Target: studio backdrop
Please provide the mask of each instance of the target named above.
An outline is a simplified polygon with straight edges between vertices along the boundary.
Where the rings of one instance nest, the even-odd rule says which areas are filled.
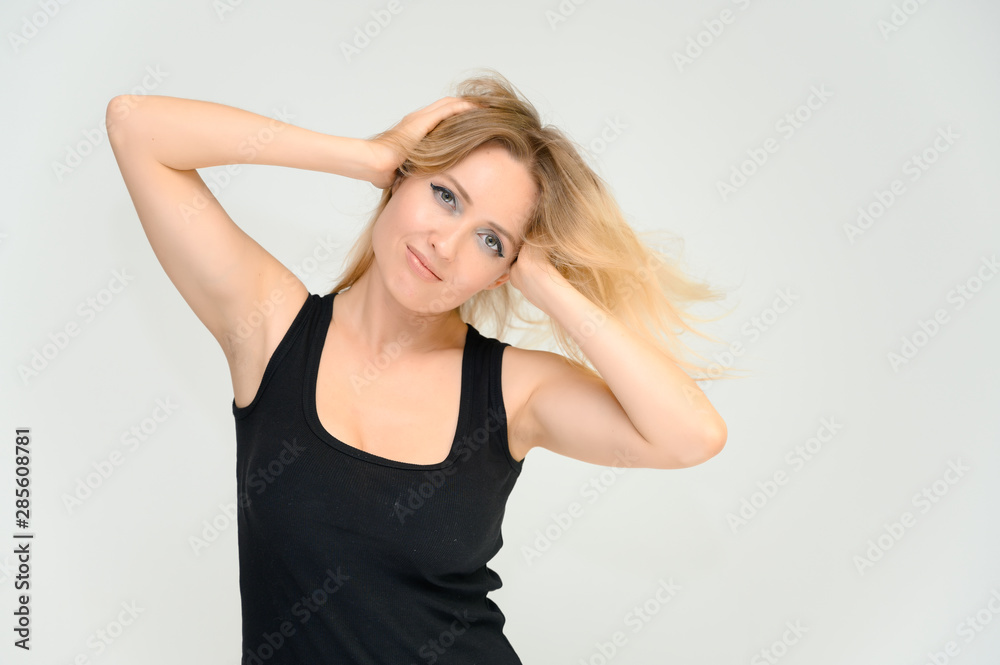
[[[706,316],[732,311],[703,329],[722,341],[701,346],[715,371],[743,378],[699,382],[729,428],[724,451],[704,464],[678,471],[594,466],[536,448],[529,453],[507,507],[501,552],[489,563],[504,583],[491,597],[508,619],[503,629],[525,664],[646,665],[669,663],[988,665],[1000,662],[1000,531],[997,527],[1000,282],[1000,130],[1000,5],[985,1],[849,0],[844,2],[527,0],[492,3],[401,0],[346,2],[236,0],[112,1],[10,0],[0,9],[4,214],[0,220],[0,287],[3,320],[0,593],[5,627],[0,662],[54,665],[240,663],[233,390],[223,352],[168,279],[149,246],[109,146],[104,109],[116,94],[165,95],[224,103],[327,134],[367,138],[441,97],[481,66],[497,70],[580,146],[637,231],[654,233],[683,259],[686,272],[728,293]],[[235,222],[301,279],[312,293],[329,293],[380,194],[371,184],[316,172],[238,164],[200,172]]]

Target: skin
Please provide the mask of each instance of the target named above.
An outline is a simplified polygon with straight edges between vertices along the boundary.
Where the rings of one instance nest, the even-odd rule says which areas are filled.
[[[423,464],[439,463],[447,455],[453,436],[459,402],[461,361],[468,328],[457,312],[458,306],[484,289],[497,288],[511,279],[519,238],[527,224],[537,191],[529,172],[502,147],[486,145],[476,150],[453,168],[430,176],[402,178],[393,184],[391,198],[374,224],[372,241],[375,260],[359,280],[336,296],[331,323],[321,355],[317,383],[317,413],[325,429],[342,442],[390,459]],[[504,382],[504,402],[512,428],[525,398],[534,372],[512,378],[507,372]],[[431,282],[413,270],[407,247],[415,248],[441,279]],[[371,363],[381,368],[371,381],[356,383]],[[521,451],[516,434],[511,433],[512,451]],[[387,366],[379,362],[389,354],[393,359]],[[498,231],[505,228],[515,243]]]
[[[415,427],[385,423],[400,415],[398,406],[367,420],[371,440],[381,441],[378,454],[394,459],[439,461],[445,452],[425,447],[448,439],[440,431],[442,406],[454,403],[458,394],[412,396],[412,385],[436,385],[456,390],[454,356],[448,371],[439,350],[461,349],[466,328],[454,308],[482,289],[495,288],[508,281],[530,302],[571,332],[603,378],[590,377],[567,363],[562,356],[550,352],[506,347],[504,354],[502,382],[512,457],[520,461],[536,445],[566,456],[606,466],[677,468],[698,464],[717,453],[725,436],[717,434],[721,419],[693,381],[663,355],[612,318],[589,330],[595,307],[530,246],[518,247],[516,259],[497,257],[491,247],[497,243],[492,222],[505,225],[512,235],[522,234],[537,192],[527,171],[502,149],[484,146],[447,173],[402,181],[377,222],[373,238],[376,261],[358,284],[336,297],[350,301],[340,319],[334,306],[333,347],[351,347],[353,357],[376,356],[384,346],[407,335],[414,341],[377,383],[387,391],[356,410],[374,415],[401,395],[411,394],[407,407],[428,419]],[[421,279],[407,263],[407,243],[423,254],[441,282]],[[332,406],[350,401],[340,378],[323,385]],[[351,372],[345,351],[328,376]],[[326,422],[350,423],[350,415],[332,413]],[[367,440],[360,425],[349,431],[353,441]],[[459,180],[469,197],[462,196],[448,175]],[[449,433],[455,418],[448,414],[443,431]],[[433,191],[430,184],[447,187],[449,192]],[[402,429],[407,437],[392,436]]]
[[[423,353],[444,347],[462,347],[466,326],[457,313],[458,306],[482,290],[496,288],[511,279],[510,269],[519,248],[495,229],[502,227],[518,241],[525,228],[538,191],[529,173],[500,146],[485,145],[476,150],[449,171],[431,176],[402,178],[393,185],[393,195],[376,222],[373,234],[374,261],[371,267],[351,288],[337,295],[338,324],[346,326],[353,338],[373,356],[404,334],[414,341],[407,345],[407,353]],[[407,245],[423,255],[441,281],[429,283],[413,272],[407,258]],[[460,193],[458,183],[469,198]]]
[[[701,463],[718,453],[726,441],[726,425],[697,385],[662,352],[613,317],[605,315],[529,246],[506,249],[503,260],[491,255],[490,222],[504,224],[512,235],[520,237],[534,193],[525,169],[501,151],[482,150],[451,169],[476,205],[449,186],[458,203],[428,188],[443,175],[395,182],[395,170],[415,144],[443,119],[474,107],[467,101],[447,97],[405,116],[385,140],[348,139],[304,129],[232,107],[195,100],[146,95],[111,99],[106,116],[111,146],[146,236],[170,280],[219,343],[229,363],[236,406],[247,406],[257,393],[268,361],[310,293],[299,279],[233,222],[195,169],[227,164],[262,164],[314,170],[365,180],[379,187],[396,187],[393,199],[378,221],[374,242],[376,261],[359,283],[338,295],[320,369],[321,418],[351,441],[373,443],[383,457],[418,462],[441,458],[425,445],[447,439],[441,411],[457,403],[457,350],[463,346],[465,330],[454,309],[471,295],[506,281],[570,335],[601,376],[589,376],[553,352],[505,347],[502,382],[512,456],[520,460],[535,445],[591,464],[648,468],[681,468]],[[358,400],[348,395],[351,376],[404,332],[411,336],[403,359],[396,360]],[[421,279],[407,264],[407,243],[422,253],[443,278],[440,283]],[[398,413],[398,427],[381,421],[372,408],[401,401],[410,413]],[[272,139],[247,153],[246,140],[266,132]],[[421,389],[416,404],[413,385],[451,387],[452,395]],[[402,427],[403,416],[421,417],[419,425]],[[385,450],[396,439],[407,448]],[[324,411],[345,404],[346,413]]]

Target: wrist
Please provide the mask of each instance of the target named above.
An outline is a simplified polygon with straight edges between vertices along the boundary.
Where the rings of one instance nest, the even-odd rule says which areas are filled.
[[[555,312],[566,305],[567,301],[577,297],[582,297],[578,290],[553,266],[549,265],[544,267],[532,278],[528,282],[525,295],[531,303],[547,314],[555,318]]]
[[[323,151],[326,155],[325,164],[322,170],[329,173],[369,182],[377,178],[381,168],[376,155],[368,141],[361,139],[327,135],[326,144]]]

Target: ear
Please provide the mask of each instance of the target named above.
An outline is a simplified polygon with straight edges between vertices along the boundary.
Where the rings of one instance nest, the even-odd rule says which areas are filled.
[[[487,290],[491,290],[503,285],[505,283],[509,281],[510,277],[510,272],[509,267],[501,276],[490,285],[486,287]]]
[[[401,183],[403,179],[399,171],[397,169],[394,180],[390,188],[391,193],[393,196]]]

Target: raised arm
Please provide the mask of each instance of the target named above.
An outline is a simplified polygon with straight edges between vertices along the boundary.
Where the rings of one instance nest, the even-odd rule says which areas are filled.
[[[309,293],[300,280],[234,223],[194,169],[233,164],[262,164],[313,170],[366,180],[381,188],[389,187],[405,150],[443,119],[472,105],[449,97],[411,114],[377,141],[326,135],[223,104],[161,96],[120,96],[111,99],[105,112],[109,138],[122,176],[154,253],[175,287],[222,347],[229,363],[237,406],[248,404],[256,393],[267,362]],[[269,314],[259,318],[261,303]]]
[[[534,247],[527,245],[521,248],[511,268],[511,283],[536,307],[554,319],[572,337],[600,375],[596,377],[567,362],[563,356],[546,351],[509,348],[511,362],[504,356],[504,373],[520,377],[530,390],[510,429],[514,434],[512,454],[524,456],[532,447],[540,446],[559,454],[597,465],[666,469],[684,468],[703,463],[721,451],[728,437],[727,425],[695,381],[658,348],[648,343],[623,323],[604,312],[579,291]]]
[[[229,106],[201,101],[158,96],[117,96],[109,102],[106,115],[110,141],[122,175],[154,254],[181,295],[223,348],[230,366],[237,405],[246,405],[255,393],[267,361],[309,293],[301,281],[234,223],[194,169],[238,163],[266,164],[302,168],[369,180],[379,177],[374,153],[366,141],[322,134]],[[265,317],[252,316],[261,306],[270,313]]]

